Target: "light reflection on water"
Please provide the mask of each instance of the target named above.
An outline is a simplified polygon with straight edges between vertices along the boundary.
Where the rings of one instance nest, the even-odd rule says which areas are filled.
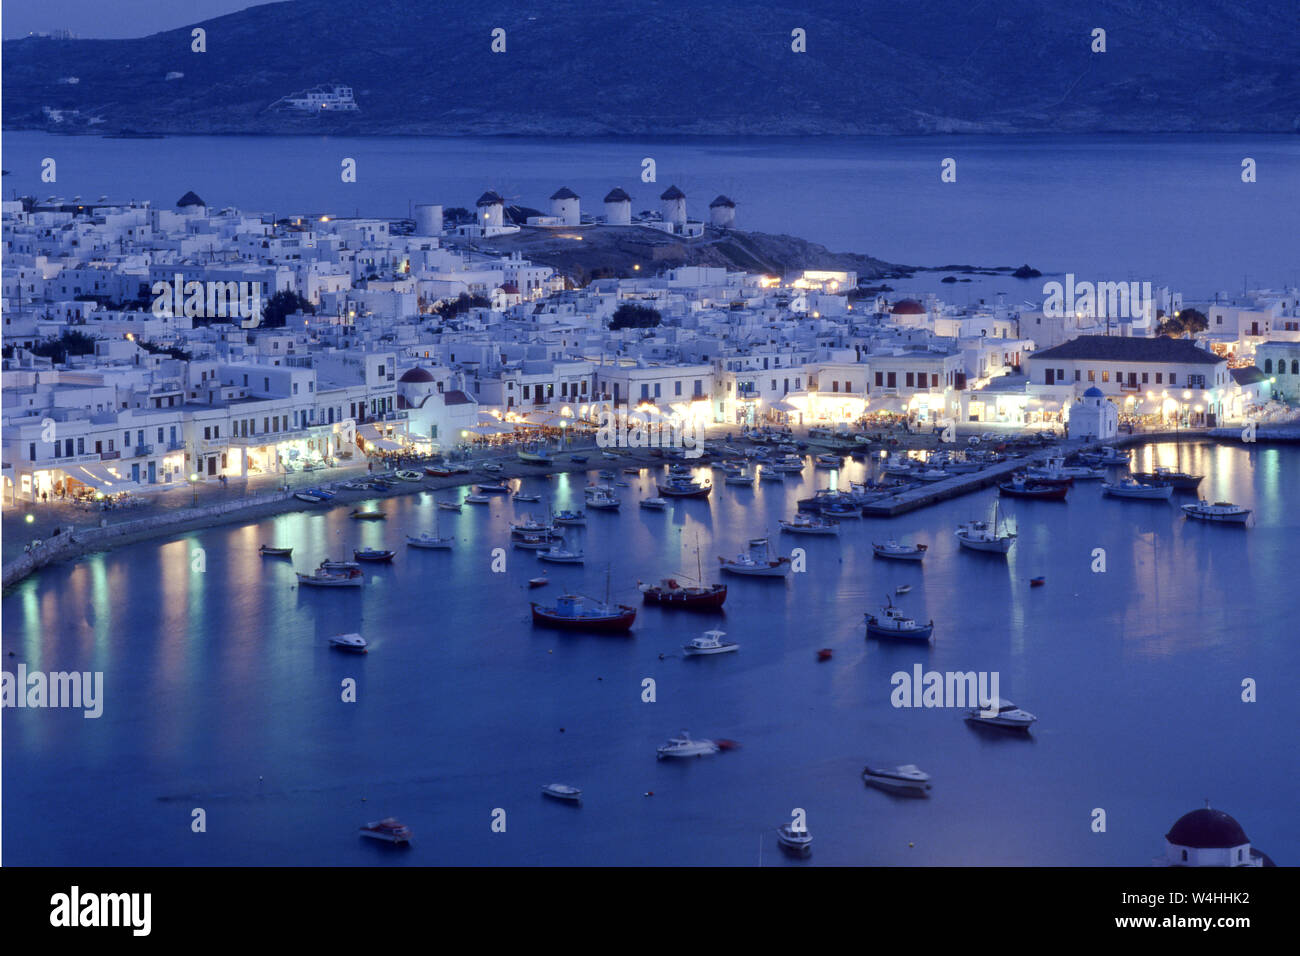
[[[894,519],[846,522],[838,540],[779,535],[776,522],[829,477],[808,468],[799,482],[716,488],[709,501],[675,501],[664,514],[638,509],[639,498],[654,494],[653,472],[629,478],[620,514],[594,513],[569,539],[589,553],[584,567],[547,566],[552,585],[534,592],[524,585],[543,565],[509,544],[508,519],[546,509],[495,495],[491,504],[437,513],[432,494],[370,502],[388,513],[386,522],[350,521],[347,506],[198,532],[49,569],[4,597],[4,647],[35,668],[105,670],[105,716],[11,710],[4,717],[6,863],[716,863],[755,865],[759,839],[801,806],[818,841],[813,863],[1143,864],[1160,852],[1168,825],[1207,796],[1240,819],[1253,841],[1282,863],[1298,859],[1293,733],[1300,706],[1275,680],[1298,670],[1289,574],[1300,554],[1283,476],[1300,469],[1300,448],[1160,444],[1139,451],[1137,462],[1205,473],[1204,492],[1255,507],[1262,520],[1247,530],[1185,522],[1176,504],[1103,500],[1095,483],[1076,486],[1068,503],[1008,502],[1020,538],[1006,562],[959,551],[951,530],[992,507],[993,492],[984,491]],[[706,576],[763,532],[782,553],[805,547],[810,571],[787,582],[733,579],[724,616],[684,616],[644,607],[631,638],[575,636],[532,627],[527,605],[570,588],[601,597],[610,566],[614,599],[638,604],[635,581],[695,574],[697,540]],[[949,710],[894,710],[889,675],[919,662],[928,670],[998,670],[1003,694],[1040,716],[1031,741],[979,734]],[[368,568],[361,592],[300,591],[292,574],[365,545],[396,548],[395,563]],[[937,626],[931,649],[864,641],[861,616],[907,582],[915,588],[895,601]],[[936,777],[930,800],[902,802],[863,787],[858,774],[866,761],[915,762]],[[653,749],[678,728],[741,741],[742,749],[682,766],[656,763]],[[416,829],[417,850],[400,860],[355,839],[356,824],[392,812]],[[739,654],[684,661],[679,645],[713,625],[743,644]],[[924,568],[873,559],[868,543],[893,535],[930,546]],[[580,828],[536,792],[553,778],[585,787]],[[528,481],[560,507],[582,507],[583,475]],[[406,549],[404,534],[432,530],[457,537],[453,554]],[[364,659],[329,651],[328,635],[359,630],[374,646]],[[189,840],[189,809],[209,810],[209,840]],[[260,558],[260,543],[293,544],[293,561]],[[1110,834],[1091,834],[1087,815],[1096,805],[1108,809]],[[490,834],[488,812],[499,805],[509,812],[508,836]],[[1262,681],[1259,704],[1239,703],[1243,676]],[[358,703],[340,703],[341,681],[356,678]],[[489,571],[494,547],[506,548],[506,573]],[[656,680],[657,702],[641,702],[643,678]],[[1106,573],[1092,573],[1093,549],[1106,549]],[[786,865],[770,838],[764,865]],[[193,571],[193,547],[204,548],[207,571]],[[832,661],[816,663],[818,647],[832,647]],[[45,819],[39,838],[22,820]],[[857,463],[840,480],[866,477]]]

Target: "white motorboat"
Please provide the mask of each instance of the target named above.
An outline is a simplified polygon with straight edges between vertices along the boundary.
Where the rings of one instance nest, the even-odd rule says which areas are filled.
[[[407,535],[408,546],[423,549],[437,549],[448,550],[452,549],[455,539],[451,537],[442,537],[427,532],[423,532],[418,535]]]
[[[785,479],[784,475],[770,466],[762,466],[759,471],[759,478],[760,482],[783,483]]]
[[[527,514],[520,522],[510,524],[512,537],[537,536],[562,537],[562,533],[556,531],[553,525],[540,523],[531,514]]]
[[[718,558],[722,571],[741,575],[771,577],[784,577],[789,575],[792,569],[791,558],[784,556],[773,556],[767,538],[756,538],[749,541],[749,550],[740,554],[734,559]]]
[[[783,531],[789,533],[811,535],[839,535],[839,525],[834,522],[811,516],[800,511],[790,521],[782,520],[777,521]]]
[[[679,735],[671,738],[663,745],[657,748],[657,759],[696,757],[717,753],[720,749],[714,741],[705,739],[698,740],[691,738],[686,730],[682,730]]]
[[[295,498],[302,501],[315,504],[325,501],[326,499],[310,492],[297,492],[293,494]]]
[[[1172,496],[1174,489],[1172,485],[1164,484],[1144,484],[1131,478],[1126,478],[1116,482],[1106,482],[1102,484],[1103,493],[1108,496],[1120,498],[1150,500],[1169,500]]]
[[[931,789],[930,776],[911,763],[894,767],[865,766],[862,775],[864,782],[882,789],[899,792],[923,793]]]
[[[368,823],[360,828],[360,835],[366,837],[394,844],[408,844],[412,836],[410,828],[402,824],[394,818],[389,817],[380,821]]]
[[[540,495],[533,493],[526,493],[519,491],[512,495],[512,500],[521,503],[538,503],[541,499]]]
[[[461,502],[439,501],[436,506],[441,510],[452,511],[458,513],[462,512],[462,506]]]
[[[475,504],[491,504],[492,498],[488,495],[476,493],[465,496],[463,500],[464,503]]]
[[[752,475],[742,472],[727,472],[724,478],[724,484],[736,486],[745,486],[752,487],[755,479]]]
[[[564,784],[558,783],[553,783],[542,786],[541,790],[543,794],[552,798],[572,802],[580,802],[582,792],[579,788]]]
[[[783,848],[791,852],[801,855],[810,853],[812,844],[812,835],[806,828],[796,830],[791,822],[778,827],[777,834],[778,841]]]
[[[1194,504],[1185,504],[1180,507],[1187,518],[1212,522],[1234,523],[1245,524],[1249,518],[1252,510],[1227,502],[1216,502],[1212,504],[1202,500]]]
[[[693,656],[712,655],[738,651],[740,645],[736,642],[723,640],[725,632],[718,630],[710,630],[682,646],[686,656]]]
[[[573,564],[582,564],[584,560],[584,552],[573,552],[552,544],[547,550],[536,550],[538,559],[550,563]]]
[[[1100,451],[1081,452],[1079,457],[1084,460],[1096,464],[1107,466],[1117,466],[1122,465],[1126,466],[1131,462],[1128,452],[1109,446]]]
[[[917,544],[909,546],[900,543],[892,538],[883,544],[872,543],[873,554],[877,557],[889,559],[921,562],[924,558],[929,546],[922,544]]]
[[[998,697],[996,704],[996,713],[986,714],[985,710],[992,710],[992,708],[973,708],[967,711],[965,719],[977,724],[998,727],[1011,730],[1028,731],[1031,725],[1037,720],[1036,716],[1021,709],[1011,701]]]
[[[804,466],[804,462],[802,457],[797,455],[786,455],[765,466],[784,474],[795,474],[802,473]]]
[[[596,510],[618,510],[621,504],[621,499],[614,493],[612,488],[606,485],[592,485],[583,490],[587,507]]]
[[[520,550],[542,551],[551,549],[555,547],[550,536],[546,535],[519,535],[512,538],[513,547]]]
[[[346,633],[332,636],[329,640],[330,645],[336,648],[350,652],[363,654],[368,652],[368,643],[359,633]]]
[[[661,497],[649,497],[641,500],[640,507],[647,510],[663,510],[668,506],[668,501]]]
[[[557,525],[570,526],[581,526],[586,524],[586,520],[585,513],[580,511],[563,510],[555,513],[552,519],[553,523]]]
[[[1016,537],[1015,533],[1002,528],[999,519],[998,503],[995,498],[993,509],[993,523],[977,520],[973,520],[960,526],[955,533],[960,545],[972,550],[1005,554],[1009,551]]]

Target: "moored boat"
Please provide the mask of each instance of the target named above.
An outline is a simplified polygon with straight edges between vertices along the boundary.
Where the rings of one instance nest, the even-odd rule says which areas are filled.
[[[510,486],[507,481],[503,481],[493,483],[479,484],[474,487],[475,492],[479,494],[508,494],[511,490]]]
[[[865,613],[866,633],[868,637],[902,640],[921,641],[930,641],[934,627],[933,620],[923,624],[907,616],[887,599],[887,603],[875,614]]]
[[[740,645],[736,642],[724,640],[725,632],[718,630],[709,630],[682,646],[685,656],[698,656],[713,655],[738,651]]]
[[[650,497],[641,500],[640,507],[647,510],[665,510],[668,504],[667,500],[661,497]]]
[[[360,571],[355,569],[350,571],[335,572],[319,570],[311,574],[296,572],[300,586],[325,587],[348,587],[359,588],[364,583],[364,579]]]
[[[671,738],[657,749],[657,759],[697,757],[717,753],[720,749],[714,741],[706,739],[692,739],[686,730],[682,730],[677,736]]]
[[[555,605],[543,606],[533,601],[531,605],[533,623],[570,630],[606,633],[616,633],[629,631],[635,619],[637,608],[625,605],[611,605],[590,600],[574,594],[568,594],[557,597]]]
[[[1069,489],[1068,485],[1054,483],[1033,479],[1014,478],[1008,482],[998,483],[999,495],[1010,497],[1065,501]]]
[[[572,526],[580,526],[586,524],[586,518],[584,513],[580,511],[562,510],[554,514],[552,520],[553,524],[557,525]]]
[[[345,633],[332,636],[329,640],[331,646],[344,651],[363,654],[368,653],[368,643],[359,633]]]
[[[921,562],[924,558],[929,546],[922,544],[904,545],[892,538],[882,544],[872,542],[872,547],[874,556],[887,559],[914,561]]]
[[[360,835],[366,837],[394,844],[401,845],[409,844],[412,834],[410,828],[402,824],[397,819],[389,817],[379,821],[366,824],[360,828]]]
[[[386,513],[382,511],[356,509],[349,514],[350,518],[356,520],[381,520],[386,517]]]
[[[931,776],[912,764],[906,764],[894,767],[865,765],[862,774],[863,782],[889,791],[922,794],[931,789]]]
[[[409,470],[400,470],[395,473],[395,477],[401,481],[410,482],[418,482],[423,480],[423,476],[417,472]]]
[[[595,510],[618,510],[621,505],[621,499],[614,493],[612,488],[606,485],[592,485],[583,490],[587,508]]]
[[[839,535],[839,526],[834,522],[810,516],[806,513],[798,512],[791,520],[779,520],[778,523],[783,532],[808,535]]]
[[[318,495],[304,491],[294,493],[295,498],[303,502],[316,504],[324,502],[326,499]]]
[[[1211,522],[1236,523],[1245,524],[1249,518],[1251,510],[1231,503],[1222,501],[1211,504],[1204,500],[1194,503],[1185,504],[1180,507],[1187,518]]]
[[[1016,537],[1015,532],[1003,529],[1000,524],[997,500],[994,500],[993,524],[980,520],[972,520],[960,526],[954,534],[960,545],[971,550],[994,553],[1006,554],[1010,549]]]
[[[766,577],[784,577],[789,575],[792,569],[791,558],[784,556],[776,556],[772,554],[767,538],[755,538],[749,540],[749,548],[733,559],[718,557],[722,571],[740,575]]]
[[[355,560],[359,561],[381,563],[388,563],[392,561],[396,552],[392,550],[372,548],[368,547],[363,549],[354,550],[354,556]]]
[[[437,501],[437,507],[442,510],[451,511],[458,513],[462,512],[462,503],[459,501]]]
[[[645,603],[671,608],[694,610],[716,610],[721,608],[727,596],[727,586],[723,584],[701,585],[681,585],[676,579],[668,578],[655,585],[638,584]]]
[[[712,488],[711,483],[699,483],[687,475],[670,475],[665,482],[658,482],[657,487],[660,496],[668,498],[701,498],[710,496]]]
[[[1174,490],[1172,485],[1158,484],[1144,484],[1129,478],[1114,482],[1106,482],[1102,484],[1103,493],[1108,496],[1128,499],[1151,500],[1169,500],[1172,496]]]
[[[998,698],[995,706],[984,708],[978,707],[969,709],[965,715],[965,719],[978,725],[999,727],[1003,729],[1027,732],[1037,718],[1005,698]]]
[[[293,548],[276,547],[265,545],[260,545],[259,552],[262,556],[269,557],[288,557],[292,555]]]
[[[805,828],[795,830],[793,823],[786,823],[777,829],[777,839],[782,848],[791,853],[802,856],[811,852],[812,840],[812,834]]]
[[[541,790],[543,794],[555,799],[571,802],[580,802],[582,792],[579,788],[559,783],[552,783],[542,786]]]
[[[1165,467],[1158,467],[1152,472],[1130,472],[1132,479],[1144,484],[1167,484],[1173,487],[1175,491],[1196,491],[1204,476],[1175,471]]]
[[[407,542],[409,546],[421,549],[439,549],[448,550],[452,549],[455,539],[451,537],[441,537],[427,532],[423,532],[418,535],[407,535]]]

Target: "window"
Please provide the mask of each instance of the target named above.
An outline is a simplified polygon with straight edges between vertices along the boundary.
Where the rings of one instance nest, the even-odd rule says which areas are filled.
[[[887,373],[886,379],[887,387],[890,388],[897,388],[897,373],[892,371]]]
[[[1273,370],[1272,366],[1273,364],[1271,359],[1266,359],[1264,366],[1264,370],[1265,374],[1271,374]]]
[[[1148,372],[1144,371],[1141,376],[1141,380],[1142,384],[1148,384]]]
[[[675,389],[674,394],[676,396],[682,396],[682,384],[681,380],[677,380],[674,384]]]
[[[204,440],[210,440],[211,436],[211,431],[210,427],[204,427]]]
[[[693,396],[697,398],[702,397],[702,380],[694,380],[693,387]]]
[[[1169,384],[1173,385],[1177,385],[1176,378],[1176,373],[1171,372],[1169,376]]]
[[[269,391],[269,378],[264,377],[264,386],[263,391]]]
[[[939,383],[939,377],[937,373],[931,373],[931,387],[938,387]]]
[[[878,371],[874,373],[874,383],[878,388],[883,386],[883,373]],[[798,380],[796,380],[796,389],[798,389]]]
[[[33,461],[37,460],[36,443],[32,442],[33,443],[29,443],[29,460]]]
[[[1096,382],[1095,375],[1095,370],[1088,370],[1088,382]]]
[[[530,385],[522,385],[522,395],[524,399],[528,399],[530,396]]]
[[[1065,381],[1065,373],[1064,369],[1057,369],[1057,377],[1058,381]]]
[[[1074,381],[1078,383],[1081,379],[1081,371],[1077,367],[1074,371]]]
[[[77,454],[80,455],[85,454],[85,441],[84,437],[78,437],[77,440]]]
[[[1105,383],[1110,381],[1109,372],[1103,369],[1102,374],[1102,382]]]
[[[907,387],[914,387],[914,373],[908,371],[905,376],[905,383]]]
[[[839,392],[839,381],[832,381],[832,392]]]
[[[649,399],[649,384],[642,384],[640,388],[640,397],[643,399]]]
[[[1300,374],[1300,360],[1295,360],[1293,359],[1291,363],[1291,374],[1294,375]]]
[[[1163,373],[1157,372],[1155,375],[1155,384],[1159,385],[1163,383]]]
[[[658,399],[661,395],[661,383],[656,382],[654,385],[654,397]]]

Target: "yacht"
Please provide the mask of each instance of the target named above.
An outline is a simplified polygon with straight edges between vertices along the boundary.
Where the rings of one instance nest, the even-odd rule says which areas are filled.
[[[774,556],[771,552],[768,540],[764,538],[750,539],[748,551],[741,553],[734,559],[718,558],[722,571],[741,575],[771,577],[784,577],[790,574],[792,567],[790,558],[785,556]]]
[[[1236,523],[1245,524],[1251,514],[1251,510],[1228,502],[1216,502],[1212,504],[1202,500],[1194,504],[1185,504],[1180,507],[1187,518],[1212,522]]]
[[[1037,720],[1035,716],[1021,709],[1011,701],[1003,698],[997,698],[997,713],[990,715],[985,715],[985,708],[976,707],[967,711],[965,719],[977,724],[993,726],[1011,730],[1028,731],[1031,725]]]
[[[389,817],[377,822],[369,823],[361,827],[359,832],[361,836],[399,845],[407,845],[412,837],[411,829],[394,818]]]
[[[864,767],[862,776],[865,783],[891,791],[923,794],[931,789],[930,776],[911,763],[894,767],[873,766],[869,765]]]
[[[691,738],[686,730],[682,730],[679,735],[671,738],[664,744],[657,749],[657,759],[696,757],[717,753],[720,749],[714,741],[703,739],[698,740]]]
[[[783,849],[799,855],[806,855],[811,851],[812,841],[812,834],[806,829],[795,830],[792,823],[782,825],[777,831],[777,839]]]
[[[739,643],[723,640],[725,632],[718,630],[710,630],[682,646],[686,656],[694,656],[713,655],[737,651],[739,650]]]
[[[330,645],[341,650],[364,654],[368,652],[367,642],[358,632],[333,635],[329,640]]]
[[[1009,551],[1016,537],[1014,532],[1002,529],[1000,524],[997,503],[995,498],[992,525],[985,521],[973,520],[960,526],[955,533],[960,545],[972,550],[1005,554]]]

